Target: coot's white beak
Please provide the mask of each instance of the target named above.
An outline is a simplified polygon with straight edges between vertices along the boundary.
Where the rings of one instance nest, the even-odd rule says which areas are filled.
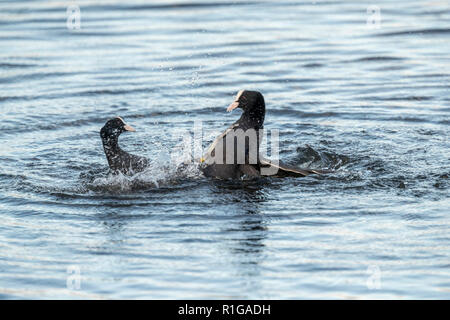
[[[232,104],[231,103],[227,109],[227,112],[230,112],[238,107],[239,107],[239,99],[242,94],[243,94],[244,90],[240,90],[236,96],[235,100]]]

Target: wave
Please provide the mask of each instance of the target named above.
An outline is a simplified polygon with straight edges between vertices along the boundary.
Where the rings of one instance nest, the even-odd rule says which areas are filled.
[[[297,153],[294,159],[296,165],[306,168],[321,169],[325,169],[325,168],[333,170],[340,168],[349,162],[350,160],[349,156],[341,155],[331,151],[327,151],[324,149],[320,150],[316,150],[312,147],[307,144],[303,147],[298,147],[296,151]]]
[[[393,32],[381,33],[376,36],[395,36],[416,35],[435,35],[446,34],[450,33],[450,29],[446,28],[432,28],[428,29],[412,30],[408,30]]]

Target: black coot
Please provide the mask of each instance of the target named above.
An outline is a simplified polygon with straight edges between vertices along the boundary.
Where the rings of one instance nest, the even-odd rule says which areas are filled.
[[[237,95],[235,100],[227,109],[229,112],[236,108],[241,108],[243,112],[240,118],[234,123],[211,144],[206,153],[201,160],[202,163],[201,168],[205,176],[226,179],[240,178],[244,176],[252,177],[267,176],[267,175],[280,177],[289,176],[303,177],[312,174],[318,174],[325,173],[325,171],[309,169],[303,169],[290,166],[277,161],[277,162],[262,158],[259,153],[260,141],[260,131],[263,127],[265,115],[265,103],[263,95],[259,92],[255,91],[241,90]],[[234,152],[227,146],[227,142],[233,145]]]

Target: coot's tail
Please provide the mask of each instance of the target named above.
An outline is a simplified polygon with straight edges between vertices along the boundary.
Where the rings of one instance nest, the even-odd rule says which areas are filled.
[[[262,173],[265,172],[269,175],[277,177],[285,177],[289,176],[296,177],[303,177],[307,176],[311,174],[326,174],[334,171],[327,170],[299,168],[285,164],[281,162],[275,162],[264,158],[260,158],[260,165],[262,170],[261,171]]]

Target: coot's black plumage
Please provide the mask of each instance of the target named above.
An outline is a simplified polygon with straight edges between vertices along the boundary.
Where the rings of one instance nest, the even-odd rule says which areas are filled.
[[[263,96],[260,92],[254,91],[241,90],[237,95],[235,100],[227,109],[229,112],[238,107],[243,110],[241,117],[234,123],[211,144],[206,153],[201,160],[202,164],[201,169],[206,176],[225,179],[234,178],[240,178],[244,176],[255,177],[266,175],[281,177],[290,176],[304,177],[310,174],[319,174],[324,172],[319,170],[305,169],[297,168],[262,158],[259,153],[260,139],[259,133],[263,126],[265,115],[265,102]],[[239,142],[239,138],[234,138],[233,136],[237,137],[244,132],[249,132],[254,131],[256,139],[244,138]],[[230,156],[231,161],[227,160],[227,143],[233,143],[234,155],[234,159]],[[240,161],[237,159],[239,152],[245,154],[245,158]],[[223,154],[223,157],[216,156],[217,149],[219,154]]]
[[[148,159],[138,156],[130,154],[119,147],[118,140],[120,134],[126,131],[134,132],[136,130],[125,123],[122,118],[117,117],[107,121],[101,130],[100,134],[102,141],[105,154],[110,168],[113,173],[116,174],[120,172],[128,175],[137,173],[143,171],[148,165]]]

